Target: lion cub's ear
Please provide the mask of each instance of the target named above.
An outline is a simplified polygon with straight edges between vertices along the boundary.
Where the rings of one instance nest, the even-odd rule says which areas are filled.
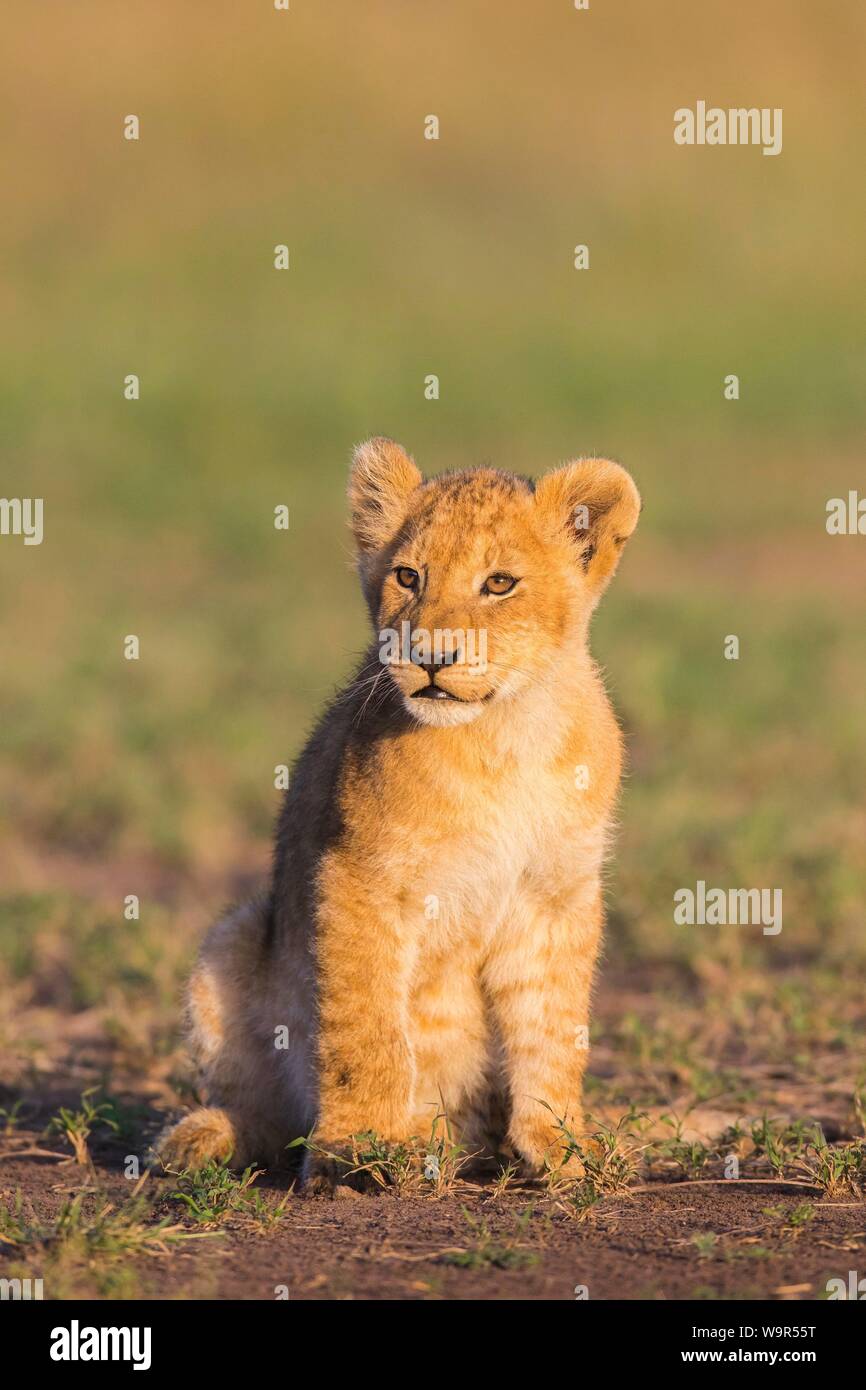
[[[590,584],[599,596],[613,575],[625,542],[635,529],[641,508],[640,495],[629,473],[618,464],[603,459],[588,459],[571,462],[540,479],[536,485],[536,504],[544,521],[554,533],[567,536],[574,546],[575,556]]]
[[[398,444],[387,438],[377,437],[357,446],[354,451],[349,481],[348,493],[351,511],[351,524],[361,560],[382,548],[396,534],[404,517],[409,496],[422,481],[422,476],[413,461]]]

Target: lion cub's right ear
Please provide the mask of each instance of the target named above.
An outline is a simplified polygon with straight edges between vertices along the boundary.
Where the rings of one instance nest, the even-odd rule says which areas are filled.
[[[424,479],[414,462],[397,443],[387,438],[376,437],[356,447],[353,454],[348,490],[351,513],[351,524],[361,561],[382,549],[396,534],[404,517],[409,496]]]

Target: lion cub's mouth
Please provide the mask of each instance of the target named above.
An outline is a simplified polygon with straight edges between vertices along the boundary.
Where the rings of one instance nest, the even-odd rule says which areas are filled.
[[[410,698],[415,699],[450,700],[462,703],[459,697],[441,687],[431,683],[413,694]]]
[[[481,696],[471,700],[467,700],[433,683],[431,683],[412,694],[409,698],[413,700],[423,699],[439,701],[445,700],[466,705],[471,704],[483,703],[491,699],[496,691],[490,690]]]

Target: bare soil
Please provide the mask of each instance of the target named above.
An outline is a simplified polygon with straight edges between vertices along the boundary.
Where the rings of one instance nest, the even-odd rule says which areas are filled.
[[[525,1191],[496,1198],[483,1191],[465,1191],[440,1199],[361,1195],[341,1200],[295,1196],[278,1230],[271,1234],[226,1228],[174,1247],[166,1258],[129,1257],[138,1296],[149,1298],[275,1299],[284,1285],[290,1299],[572,1300],[579,1295],[599,1299],[816,1299],[823,1295],[827,1279],[866,1266],[866,1208],[859,1202],[818,1201],[807,1233],[784,1233],[784,1216],[799,1207],[803,1197],[783,1186],[694,1185],[660,1182],[634,1196],[606,1201],[585,1221],[577,1222],[538,1198],[525,1228],[520,1221],[534,1197]],[[0,1192],[23,1190],[35,1215],[47,1219],[55,1215],[63,1199],[81,1189],[83,1175],[77,1167],[35,1157],[3,1162]],[[511,1252],[514,1268],[487,1262],[462,1268],[457,1262],[474,1244],[467,1217],[484,1222],[492,1240]],[[94,1170],[100,1189],[120,1203],[128,1197],[130,1184],[101,1160]],[[258,1182],[275,1203],[286,1185],[265,1175]],[[711,1254],[703,1254],[693,1239],[717,1235]],[[154,1214],[178,1214],[168,1199],[160,1200]],[[26,1262],[33,1277],[40,1274],[38,1251]]]
[[[141,1190],[153,1200],[147,1221],[167,1220],[189,1237],[152,1252],[90,1253],[84,1240],[60,1261],[52,1241],[0,1245],[0,1274],[45,1277],[45,1298],[266,1299],[536,1300],[609,1299],[815,1299],[826,1297],[827,1279],[866,1269],[866,1204],[850,1192],[829,1196],[807,1185],[745,1181],[690,1180],[684,1172],[654,1171],[636,1176],[634,1191],[603,1198],[579,1219],[543,1187],[457,1182],[446,1195],[350,1194],[342,1189],[336,1199],[302,1196],[285,1174],[261,1173],[255,1183],[269,1212],[289,1193],[284,1212],[269,1225],[234,1213],[213,1225],[191,1221],[176,1198],[177,1179],[151,1174]],[[123,1175],[127,1155],[140,1153],[177,1105],[176,1058],[154,1059],[146,1075],[127,1073],[108,1040],[81,1015],[67,1019],[49,1061],[35,1062],[27,1084],[0,1088],[0,1107],[21,1099],[17,1125],[0,1140],[0,1204],[12,1210],[20,1192],[24,1213],[36,1229],[55,1220],[64,1203],[82,1193],[87,1211],[129,1202],[135,1183]],[[820,1064],[803,1083],[783,1062],[755,1069],[753,1111],[773,1098],[777,1112],[819,1117],[829,1138],[844,1138],[852,1131],[836,1059],[830,1058],[823,1087]],[[75,1163],[63,1136],[46,1129],[62,1105],[75,1109],[84,1087],[108,1076],[129,1124],[120,1136],[96,1129],[88,1142],[92,1168]],[[663,1076],[628,1070],[625,1059],[601,1046],[592,1053],[598,1086],[608,1072],[628,1090],[662,1084]],[[683,1135],[718,1132],[737,1117],[719,1104],[692,1108]],[[632,981],[607,977],[599,1010],[629,1001]],[[609,1100],[599,1110],[612,1117],[617,1107]]]

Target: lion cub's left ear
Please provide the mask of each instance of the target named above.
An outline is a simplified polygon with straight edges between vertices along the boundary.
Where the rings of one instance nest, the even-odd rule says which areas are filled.
[[[593,590],[600,596],[616,569],[623,546],[636,527],[642,503],[638,491],[629,473],[617,463],[600,459],[588,459],[571,462],[540,479],[536,485],[536,504],[544,521],[554,533],[568,538],[574,548],[575,556]]]

